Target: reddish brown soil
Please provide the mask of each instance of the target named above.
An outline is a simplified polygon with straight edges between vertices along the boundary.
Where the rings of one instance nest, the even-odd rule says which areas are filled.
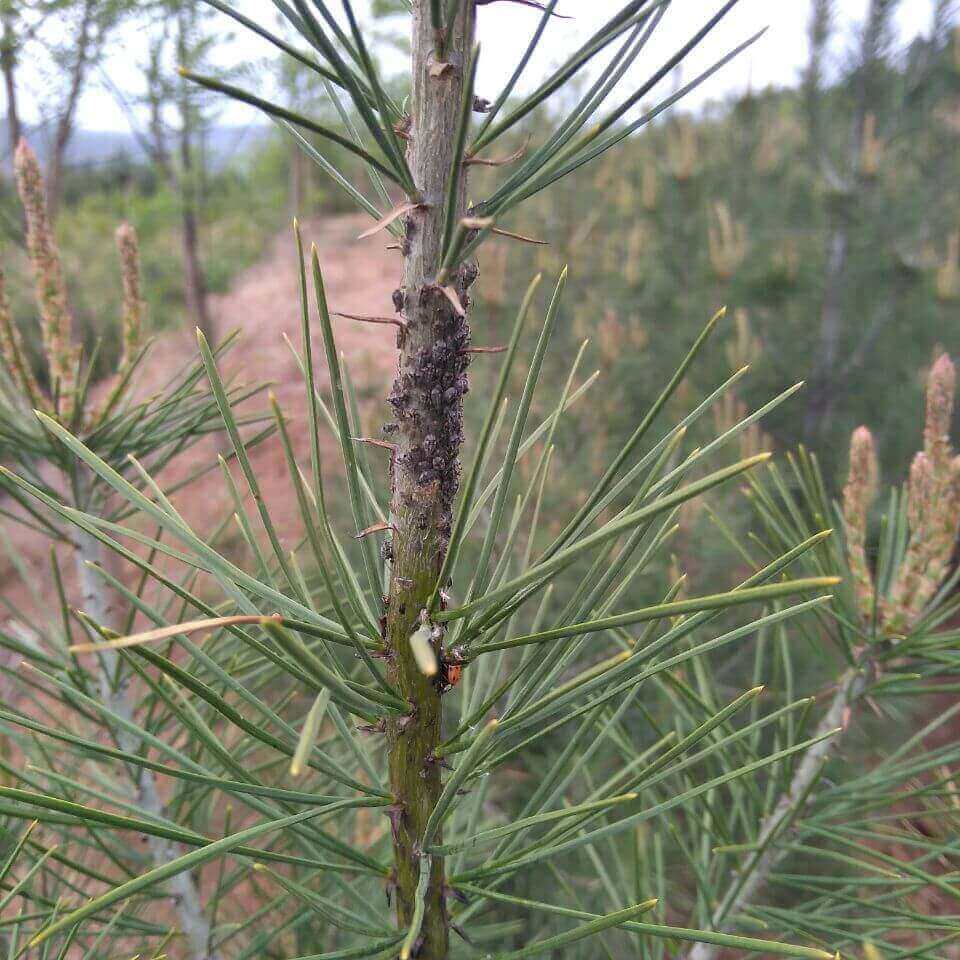
[[[247,384],[268,381],[289,422],[293,443],[304,467],[309,461],[305,385],[297,362],[284,338],[284,333],[300,353],[300,317],[297,258],[292,235],[285,231],[271,240],[261,261],[240,275],[229,293],[212,298],[212,312],[219,336],[239,327],[241,339],[224,360],[224,373],[237,372]],[[400,264],[395,252],[385,250],[387,235],[357,241],[357,236],[370,222],[363,215],[315,219],[301,226],[308,254],[310,241],[317,245],[329,309],[364,315],[392,314],[391,293],[400,280]],[[396,353],[394,328],[333,317],[333,325],[338,348],[346,360],[363,403],[365,426],[384,412],[380,404],[392,380]],[[287,470],[278,440],[273,437],[251,451],[252,462],[281,535],[295,535],[298,527]],[[176,500],[188,520],[201,528],[222,517],[227,506],[221,476],[212,473],[186,489]],[[196,356],[197,345],[191,333],[180,331],[164,340],[155,354],[160,369],[170,370]],[[229,442],[223,434],[202,444],[163,477],[167,483],[205,463]],[[313,346],[317,379],[324,392],[328,381],[323,343],[311,295]],[[334,437],[324,428],[320,431],[325,473],[339,472],[340,454]],[[266,394],[247,403],[250,414],[268,408]]]
[[[268,380],[288,420],[291,435],[302,469],[310,467],[304,381],[284,333],[300,352],[300,313],[296,249],[289,231],[270,240],[260,261],[237,277],[229,293],[211,298],[211,310],[219,337],[238,327],[242,336],[221,365],[224,377],[237,373],[248,385]],[[317,243],[329,308],[357,314],[391,314],[391,294],[401,274],[397,255],[386,250],[384,235],[360,241],[356,237],[370,222],[360,215],[312,220],[302,225],[305,241]],[[0,611],[0,629],[19,636],[43,630],[46,618],[55,617],[58,605],[49,586],[49,540],[24,528],[5,524],[26,576],[21,576],[4,546],[0,543],[0,596],[7,606]],[[348,363],[361,400],[361,417],[377,432],[385,410],[381,403],[392,381],[396,356],[395,333],[391,327],[332,318],[338,347]],[[282,543],[289,549],[300,537],[301,525],[279,437],[274,436],[252,449],[249,456]],[[234,511],[220,471],[210,472],[172,496],[175,506],[199,534],[208,533]],[[155,391],[177,371],[197,359],[198,347],[191,330],[165,332],[152,349],[135,389],[143,397]],[[227,452],[230,440],[221,430],[198,444],[158,476],[164,489],[214,460],[218,451]],[[321,432],[321,450],[328,495],[335,504],[341,497],[342,473],[340,453],[334,435],[324,426]],[[311,297],[314,354],[318,385],[324,394],[329,383],[323,344]],[[77,602],[73,559],[66,544],[56,550],[72,602]],[[22,699],[22,689],[10,675],[0,675],[0,698],[8,707]],[[229,919],[240,920],[251,907],[241,896],[228,905]],[[265,393],[245,405],[250,413],[269,409]],[[17,657],[0,650],[0,660],[14,667]],[[236,464],[232,468],[240,490],[246,490]],[[111,384],[103,383],[96,392],[108,392]],[[57,711],[49,701],[41,709]],[[250,516],[256,517],[256,509],[248,503]],[[122,573],[131,582],[133,570]],[[171,956],[182,956],[174,946]]]

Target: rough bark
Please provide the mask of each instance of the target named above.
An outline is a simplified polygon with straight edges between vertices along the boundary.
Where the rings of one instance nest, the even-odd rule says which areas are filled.
[[[121,630],[125,604],[121,597],[91,568],[91,564],[107,570],[110,558],[100,541],[78,530],[76,556],[77,570],[84,612],[100,625],[116,631]],[[171,878],[166,885],[172,898],[179,927],[188,946],[188,956],[193,960],[221,960],[219,953],[211,950],[211,928],[203,913],[200,895],[191,872],[186,871]],[[99,654],[98,682],[101,700],[106,707],[126,721],[134,721],[134,710],[129,691],[129,678],[117,671],[121,665],[117,651],[104,651]],[[166,812],[151,771],[132,766],[128,769],[136,788],[136,804],[147,816],[165,818]],[[182,853],[173,842],[163,838],[149,837],[147,847],[156,866],[170,862]],[[142,746],[135,735],[122,729],[115,732],[118,748],[129,753],[137,753]]]
[[[729,932],[731,923],[744,908],[748,907],[765,888],[770,876],[785,854],[781,833],[787,830],[802,810],[816,784],[824,764],[838,747],[838,735],[815,743],[804,755],[787,789],[772,812],[761,824],[756,841],[758,849],[747,861],[738,877],[714,912],[710,928],[722,932]],[[824,736],[830,732],[847,726],[849,710],[866,688],[871,672],[869,663],[848,670],[840,680],[834,696],[816,731],[815,736]],[[715,960],[722,948],[714,944],[696,943],[686,953],[686,960]]]
[[[408,161],[422,204],[409,214],[405,223],[403,288],[395,295],[406,321],[395,380],[389,399],[395,415],[397,448],[392,486],[393,556],[385,622],[392,682],[411,705],[411,714],[388,724],[390,782],[397,806],[394,841],[397,915],[400,928],[409,926],[415,903],[420,859],[419,844],[430,813],[441,793],[441,770],[433,755],[441,737],[441,689],[418,669],[408,642],[433,591],[449,536],[452,504],[459,481],[459,453],[462,442],[462,409],[470,333],[466,318],[459,315],[435,282],[441,263],[444,197],[454,159],[453,153],[464,71],[473,37],[473,3],[462,3],[447,40],[447,71],[430,73],[436,53],[428,0],[414,0],[412,23],[412,81]],[[444,900],[443,858],[433,859],[418,954],[421,960],[445,958],[448,950],[448,920]],[[472,265],[462,266],[448,280],[465,308],[468,304],[467,289],[477,273]]]

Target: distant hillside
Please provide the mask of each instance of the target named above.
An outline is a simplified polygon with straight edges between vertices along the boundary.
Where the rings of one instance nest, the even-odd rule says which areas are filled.
[[[68,150],[68,164],[73,167],[102,165],[122,159],[141,161],[145,159],[144,150],[135,136],[128,131],[78,129],[72,136]],[[208,131],[205,144],[210,164],[214,169],[226,166],[237,157],[246,153],[266,140],[273,128],[268,124],[216,125]],[[49,146],[49,132],[42,127],[27,130],[27,135],[43,162]],[[0,129],[0,155],[6,158],[12,153],[5,116]]]

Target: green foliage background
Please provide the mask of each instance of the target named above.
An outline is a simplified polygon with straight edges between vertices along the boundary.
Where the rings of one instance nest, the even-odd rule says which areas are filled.
[[[524,277],[569,263],[574,322],[558,332],[573,342],[599,327],[588,354],[604,365],[603,437],[591,436],[590,453],[599,454],[603,438],[614,444],[652,399],[663,370],[672,368],[707,316],[722,305],[744,310],[763,351],[739,393],[749,405],[809,376],[817,363],[820,317],[832,230],[841,219],[850,224],[850,256],[842,283],[841,360],[833,416],[813,430],[804,421],[804,398],[780,408],[763,425],[782,449],[804,442],[817,444],[828,476],[838,479],[845,467],[846,440],[853,427],[867,421],[875,431],[888,469],[899,475],[910,456],[926,368],[936,346],[949,348],[960,289],[938,290],[938,272],[948,263],[950,235],[960,228],[960,195],[953,187],[960,173],[960,69],[955,38],[943,47],[919,40],[873,84],[880,153],[878,174],[854,189],[847,159],[859,79],[849,70],[821,93],[818,144],[812,144],[809,95],[803,88],[754,91],[650,126],[598,165],[574,174],[565,190],[543,194],[522,206],[509,228],[549,243],[542,247],[500,239],[482,258],[481,322],[502,337],[519,301]],[[148,168],[121,158],[97,168],[71,172],[57,232],[69,270],[75,308],[89,348],[97,336],[106,336],[103,370],[111,370],[110,334],[120,315],[112,233],[121,218],[137,226],[143,251],[145,293],[155,330],[178,326],[183,320],[177,196]],[[289,138],[279,130],[207,178],[203,188],[203,250],[211,292],[224,291],[237,273],[260,257],[272,232],[282,228],[290,216]],[[711,261],[709,231],[716,227],[718,202],[742,230],[747,249],[731,277],[720,277]],[[299,214],[351,210],[348,197],[314,170]],[[31,292],[25,269],[10,269],[14,312],[29,337],[33,325]],[[716,350],[695,384],[707,390],[730,365],[724,353]],[[19,213],[10,184],[0,194],[7,232],[15,237]],[[540,110],[528,125],[534,140],[552,117]],[[475,168],[471,178],[478,196],[484,193],[485,169]],[[349,158],[333,154],[342,170],[357,172]],[[650,178],[656,182],[652,207],[643,197]],[[322,101],[323,91],[305,91],[307,101]]]

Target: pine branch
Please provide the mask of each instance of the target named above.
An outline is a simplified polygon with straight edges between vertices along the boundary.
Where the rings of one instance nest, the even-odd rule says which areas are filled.
[[[761,824],[755,843],[756,848],[712,915],[711,928],[719,932],[729,932],[739,913],[754,902],[757,896],[763,893],[772,873],[786,854],[787,846],[780,841],[807,804],[825,764],[837,750],[842,734],[849,726],[849,713],[866,688],[873,671],[872,662],[866,658],[861,663],[847,671],[840,679],[835,693],[813,736],[816,740],[803,756],[787,789],[781,796],[774,809]],[[693,945],[685,954],[686,960],[715,960],[721,949],[718,945],[702,942]]]
[[[421,960],[440,960],[447,956],[449,933],[445,901],[443,857],[433,857],[427,887],[419,893],[423,839],[431,815],[441,796],[441,769],[435,753],[441,741],[441,686],[421,671],[409,640],[421,625],[420,612],[428,609],[450,536],[452,507],[458,487],[462,421],[471,328],[454,301],[467,308],[467,292],[477,273],[474,264],[460,264],[444,281],[452,297],[437,283],[443,265],[445,228],[462,217],[466,208],[466,168],[461,168],[468,113],[467,66],[473,43],[474,4],[457,4],[452,22],[444,24],[444,69],[437,69],[436,38],[429,0],[414,0],[412,18],[412,77],[408,161],[421,203],[405,215],[404,282],[397,296],[407,325],[390,400],[397,420],[395,468],[392,476],[391,519],[394,529],[385,635],[389,653],[391,683],[411,705],[410,716],[388,720],[390,786],[400,809],[394,834],[398,927],[410,931],[415,912],[422,911],[417,940]],[[438,658],[442,652],[442,630],[430,639]]]
[[[96,571],[108,569],[109,556],[102,543],[84,531],[77,530],[76,566],[85,612],[100,627],[116,632],[122,629],[121,611],[124,605],[121,598]],[[188,941],[191,960],[221,960],[219,952],[211,950],[211,927],[204,914],[199,893],[193,875],[187,871],[172,876],[168,881],[181,931]],[[126,721],[134,721],[134,710],[128,695],[129,678],[123,677],[122,664],[116,650],[103,650],[98,653],[98,684],[103,705]],[[157,819],[166,819],[166,812],[151,771],[142,767],[130,771],[135,779],[135,803],[144,813]],[[160,866],[178,857],[176,846],[171,840],[156,836],[148,836],[147,843],[154,864]],[[119,750],[133,754],[139,751],[140,745],[131,733],[122,729],[115,732]]]
[[[495,119],[554,11],[550,0],[524,59],[476,132],[474,17],[483,0],[413,0],[409,117],[388,96],[349,0],[273,0],[278,11],[319,55],[307,57],[223,0],[209,2],[349,95],[356,118],[335,100],[342,125],[334,128],[211,78],[193,79],[341,147],[365,164],[379,196],[376,206],[298,133],[299,143],[376,222],[360,239],[389,230],[403,256],[403,282],[392,298],[396,317],[344,315],[397,326],[398,370],[390,394],[389,442],[366,438],[348,368],[336,345],[316,246],[310,264],[328,377],[316,386],[306,257],[296,228],[310,465],[301,466],[286,412],[272,396],[273,418],[304,534],[291,550],[266,499],[235,403],[246,394],[222,378],[216,354],[201,336],[202,366],[170,390],[179,417],[120,402],[81,431],[88,378],[80,377],[76,423],[41,414],[35,447],[68,472],[91,467],[120,508],[105,512],[85,488],[65,506],[53,490],[0,470],[12,487],[79,530],[77,556],[88,615],[108,643],[50,645],[56,655],[26,653],[41,680],[30,689],[59,695],[78,718],[106,717],[116,741],[109,748],[5,711],[3,721],[57,742],[69,755],[124,765],[136,789],[110,784],[106,762],[94,778],[71,769],[41,771],[64,794],[51,797],[43,780],[17,774],[25,789],[0,786],[4,812],[37,816],[81,847],[95,830],[144,829],[152,868],[130,879],[92,878],[108,888],[74,909],[45,918],[30,945],[66,938],[65,956],[86,920],[109,932],[108,910],[134,898],[149,908],[158,884],[171,893],[193,960],[287,954],[286,933],[319,958],[391,956],[448,960],[451,928],[501,941],[491,956],[519,958],[554,951],[614,928],[665,943],[693,943],[686,960],[713,958],[720,947],[787,956],[829,958],[820,948],[755,939],[724,932],[765,891],[843,726],[883,654],[877,646],[845,676],[812,738],[785,659],[787,703],[767,713],[757,706],[764,664],[749,691],[725,704],[709,677],[715,657],[804,614],[828,618],[825,596],[770,610],[719,634],[707,633],[730,608],[835,585],[835,576],[779,578],[824,537],[783,523],[783,543],[733,591],[681,597],[677,580],[658,605],[626,603],[633,579],[661,561],[681,506],[758,468],[765,453],[700,473],[700,466],[795,392],[793,386],[692,451],[686,431],[724,397],[745,366],[657,439],[648,436],[720,315],[711,322],[621,450],[568,517],[555,518],[548,488],[557,423],[593,378],[574,389],[583,347],[543,421],[530,429],[552,379],[545,361],[561,322],[562,271],[512,407],[506,398],[536,281],[523,301],[469,473],[460,487],[464,397],[471,346],[473,253],[490,233],[530,239],[497,227],[497,218],[623,141],[755,41],[750,38],[633,121],[626,117],[736,6],[729,0],[634,92],[601,112],[661,21],[670,0],[631,0],[504,118]],[[189,525],[154,476],[218,412],[232,443],[238,478],[220,461],[243,558]],[[467,178],[474,155],[524,119],[597,58],[608,61],[567,114],[483,202],[466,209]],[[771,767],[797,762],[769,785],[758,840],[735,883],[718,898],[706,859],[712,825],[730,835],[762,818],[749,812]],[[710,932],[635,919],[668,899],[666,856],[684,855],[697,867],[698,906],[717,903]],[[514,818],[487,819],[489,773],[542,749],[549,771]],[[506,944],[504,924],[471,921],[488,899],[559,917],[560,931],[525,929],[522,943]],[[495,892],[521,870],[552,869],[572,904],[547,904]],[[212,943],[221,898],[241,887],[246,906],[265,879],[283,891]],[[342,519],[328,512],[319,436],[326,422],[339,446],[346,492]],[[620,859],[622,839],[669,815],[668,831],[650,830],[653,861],[634,860],[635,897]],[[108,550],[123,557],[162,590],[131,590],[107,569]],[[388,449],[389,509],[379,502],[365,444]],[[98,656],[100,699],[71,673],[70,653]],[[235,797],[257,821],[231,834],[216,805]],[[127,604],[153,628],[122,637],[116,611]],[[590,761],[602,746],[614,756],[613,773],[598,785]],[[156,780],[165,776],[198,791],[163,803]],[[600,885],[563,872],[570,857],[588,857]],[[203,864],[228,855],[214,881],[204,876],[205,913],[195,878]],[[833,930],[784,924],[782,934],[833,940]],[[457,726],[443,734],[444,693],[462,683],[453,699]],[[234,856],[283,864],[278,871],[230,865]],[[395,899],[396,922],[376,901],[384,883]],[[74,801],[73,793],[117,805],[122,813]],[[367,750],[352,718],[386,747]],[[447,896],[477,898],[450,917]],[[183,656],[148,649],[154,642],[177,643]],[[540,456],[529,475],[518,465],[531,448]],[[377,809],[389,819],[372,826],[359,818]],[[390,198],[382,182],[392,177],[404,195]],[[204,371],[212,394],[193,397]],[[730,795],[731,823],[716,812]],[[827,831],[803,817],[806,832]]]

